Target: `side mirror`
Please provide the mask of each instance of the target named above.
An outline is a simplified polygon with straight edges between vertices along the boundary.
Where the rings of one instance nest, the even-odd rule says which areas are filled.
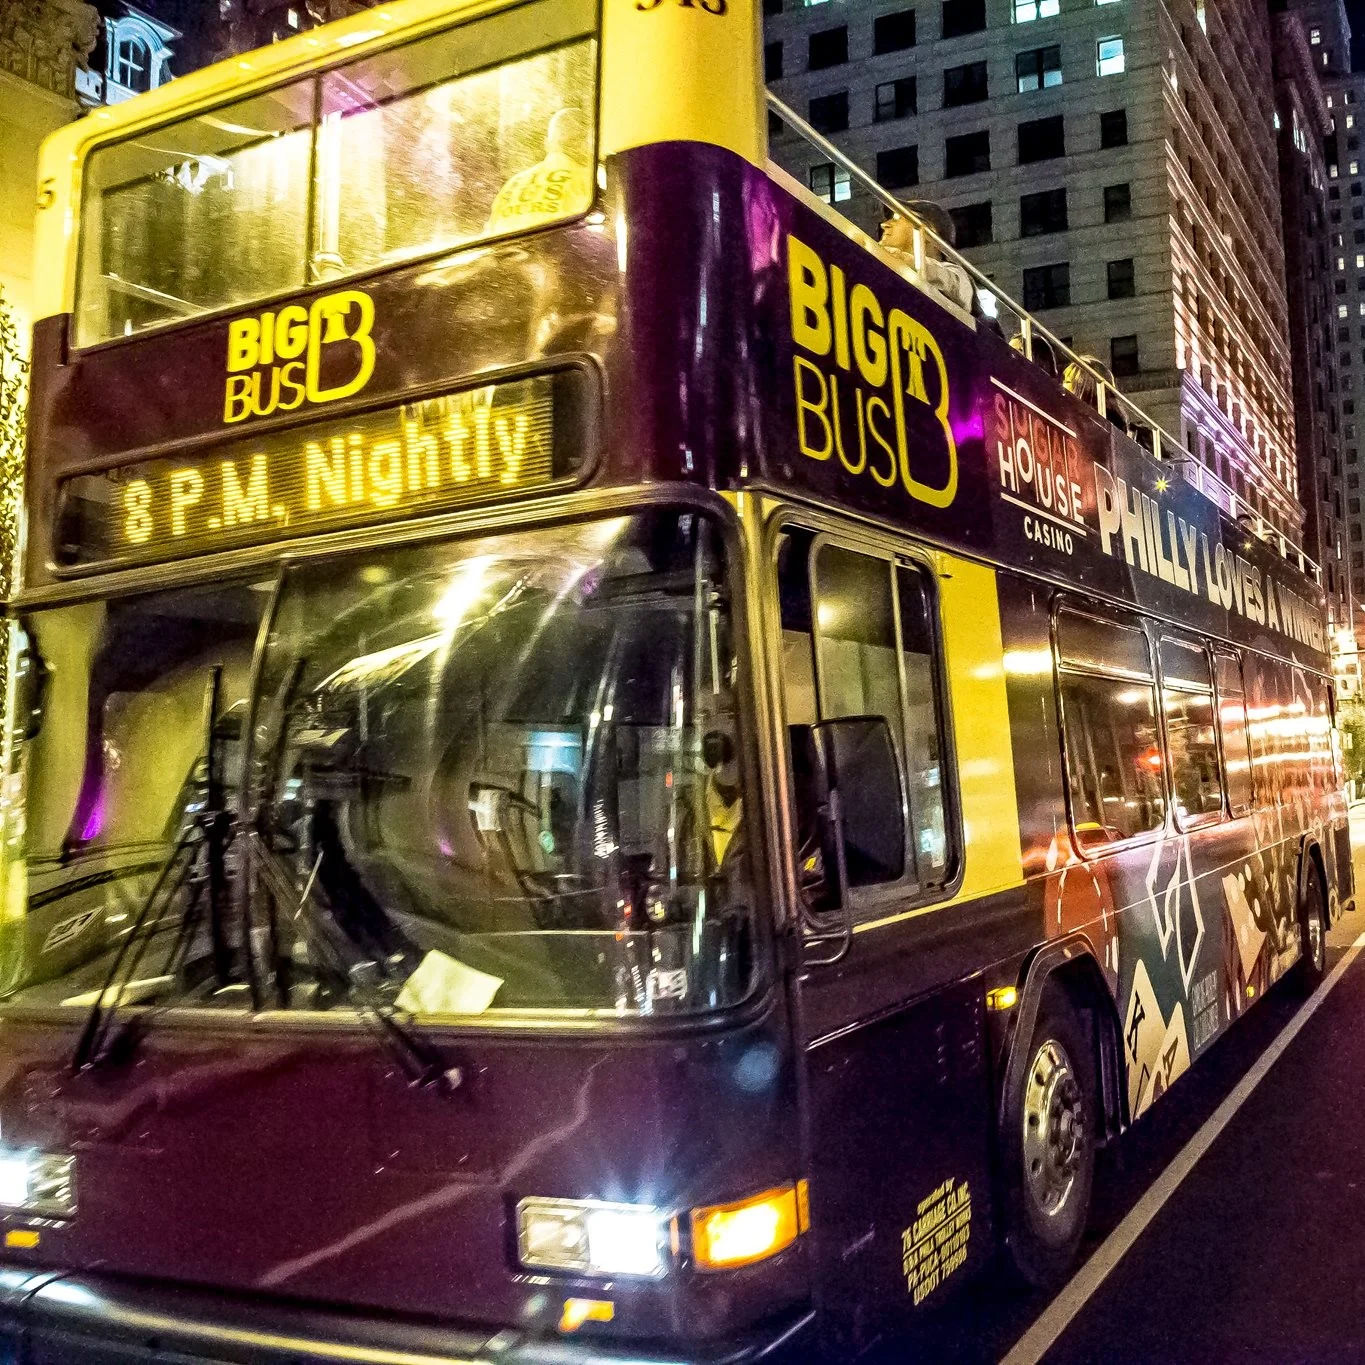
[[[833,719],[811,726],[791,726],[791,744],[796,792],[798,838],[803,864],[819,861],[819,874],[803,880],[815,882],[812,908],[821,911],[847,909],[849,888],[899,880],[904,875],[906,831],[899,762],[887,720],[879,715]]]

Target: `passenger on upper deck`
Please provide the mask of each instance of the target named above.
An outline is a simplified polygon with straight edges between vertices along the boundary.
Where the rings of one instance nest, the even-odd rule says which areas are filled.
[[[1032,362],[1054,378],[1058,377],[1058,367],[1055,353],[1050,343],[1043,336],[1033,335],[1031,342],[1031,356]],[[1010,338],[1009,344],[1011,349],[1023,353],[1025,349],[1025,340],[1021,331]]]
[[[1098,410],[1098,387],[1096,375],[1105,382],[1107,398],[1116,391],[1112,371],[1098,357],[1091,355],[1081,355],[1067,365],[1062,381],[1065,388]],[[1127,433],[1128,425],[1118,402],[1106,402],[1105,414],[1110,423]]]
[[[934,204],[916,203],[909,206],[930,225],[932,231],[924,233],[924,277],[928,284],[951,303],[966,312],[972,313],[975,293],[970,276],[961,266],[944,258],[938,239],[951,240],[952,230],[951,220]],[[880,244],[889,251],[914,260],[913,225],[908,218],[893,213],[881,223]]]
[[[569,107],[558,110],[551,119],[546,134],[546,155],[540,162],[512,176],[497,194],[489,215],[488,226],[491,231],[522,229],[563,217],[563,203],[586,202],[592,197],[591,125],[581,109]]]

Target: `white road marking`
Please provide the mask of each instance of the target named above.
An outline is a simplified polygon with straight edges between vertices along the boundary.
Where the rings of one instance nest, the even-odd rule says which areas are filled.
[[[1135,1205],[1001,1361],[1001,1365],[1036,1365],[1058,1340],[1083,1307],[1140,1236],[1326,998],[1365,945],[1365,932],[1358,936],[1319,987]]]

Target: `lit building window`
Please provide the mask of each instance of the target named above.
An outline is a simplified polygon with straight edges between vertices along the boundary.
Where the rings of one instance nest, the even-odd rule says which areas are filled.
[[[1345,117],[1345,126],[1347,130],[1353,129],[1355,126],[1355,119],[1354,114],[1347,114]]]
[[[1309,40],[1311,44],[1315,46],[1320,45],[1321,41],[1321,30],[1317,27],[1311,27],[1309,33]]]
[[[171,55],[171,43],[180,36],[178,31],[134,10],[118,18],[105,18],[106,52],[106,102],[113,104],[157,88],[172,76],[168,68]]]
[[[849,172],[845,168],[837,166],[832,163],[821,163],[811,167],[809,173],[810,188],[816,195],[827,203],[843,202],[851,199],[851,188]]]
[[[1097,42],[1097,75],[1102,76],[1122,74],[1126,68],[1123,37],[1115,36],[1101,39]]]
[[[1356,269],[1365,269],[1365,253],[1357,253],[1355,263]]]
[[[1336,269],[1339,271],[1345,271],[1345,257],[1338,256],[1336,262]]]
[[[1337,305],[1337,315],[1339,319],[1344,319],[1348,317],[1348,306],[1343,303]]]
[[[1352,160],[1349,164],[1349,174],[1355,176],[1359,174],[1359,160]]]
[[[1030,22],[1040,18],[1055,17],[1059,12],[1061,0],[1014,0],[1013,9],[1013,18],[1015,23]]]
[[[1047,47],[1016,54],[1016,86],[1020,94],[1062,84],[1062,76],[1059,44]]]
[[[300,18],[298,10],[294,8],[290,8],[287,12],[286,17],[289,28],[297,30],[300,28]]]
[[[1207,24],[1206,9],[1204,0],[1197,0],[1196,9],[1196,19],[1201,29],[1207,34]]]
[[[129,36],[118,43],[114,50],[110,75],[117,83],[134,92],[142,92],[149,89],[150,51],[146,43],[136,36]]]
[[[1339,171],[1337,165],[1334,163],[1328,166],[1328,172],[1329,178],[1334,180],[1338,178]]]

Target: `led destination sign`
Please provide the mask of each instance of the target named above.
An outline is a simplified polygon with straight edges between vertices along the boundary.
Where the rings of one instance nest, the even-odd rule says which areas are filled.
[[[244,439],[175,457],[152,459],[66,480],[61,488],[57,558],[64,565],[166,559],[523,493],[544,487],[577,471],[585,448],[585,377],[575,370],[453,393],[370,413]]]

